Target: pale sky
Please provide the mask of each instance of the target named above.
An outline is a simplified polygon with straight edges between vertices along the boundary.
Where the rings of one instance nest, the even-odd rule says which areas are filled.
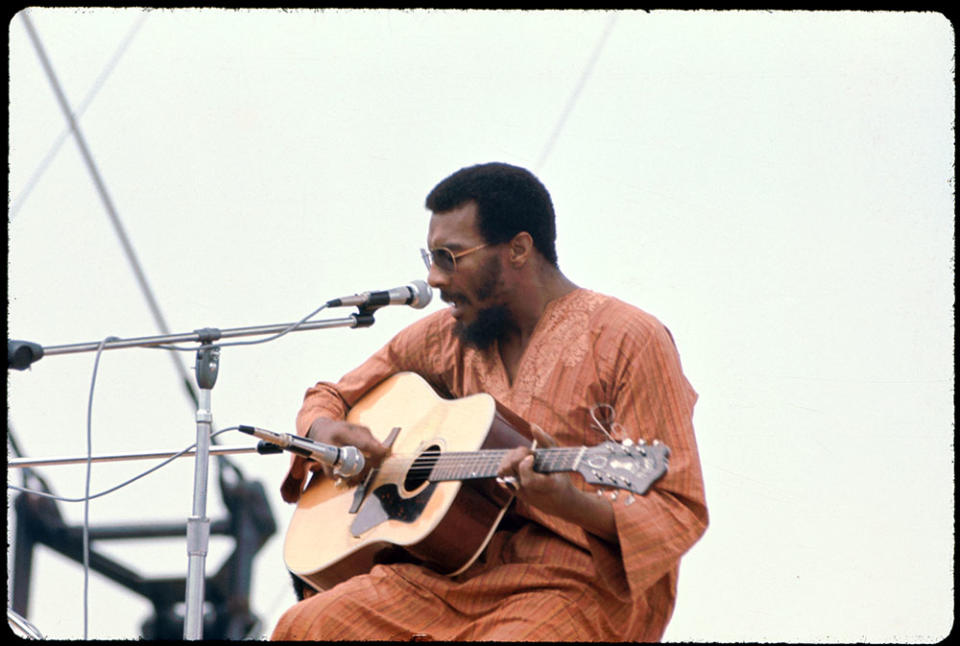
[[[560,267],[575,283],[634,303],[666,323],[677,341],[685,372],[700,396],[694,415],[712,525],[682,562],[677,603],[666,641],[936,642],[948,635],[953,622],[954,34],[949,20],[936,13],[778,12],[538,12],[33,9],[30,15],[169,328],[174,332],[290,322],[337,296],[425,278],[418,250],[426,238],[425,195],[436,182],[460,167],[494,159],[529,167],[546,183],[557,209]],[[80,154],[38,59],[19,14],[9,22],[9,336],[48,346],[160,334]],[[217,428],[245,424],[290,433],[303,393],[315,381],[337,379],[406,325],[444,305],[437,300],[425,310],[385,308],[371,329],[300,331],[266,345],[224,348],[212,409]],[[92,414],[93,454],[180,450],[195,441],[194,411],[165,352],[136,349],[108,351],[101,359]],[[47,356],[28,371],[8,373],[8,421],[27,458],[85,455],[88,397],[94,354]],[[278,496],[287,457],[250,455],[233,458],[246,477],[263,482],[279,529],[256,559],[251,602],[264,639],[294,597],[282,560],[283,535],[292,510]],[[194,463],[186,458],[89,506],[92,525],[185,521],[191,512]],[[42,548],[35,559],[29,619],[49,638],[83,637],[82,567]],[[152,610],[146,601],[92,573],[89,594],[89,637],[135,639]],[[183,576],[188,562],[182,538],[103,545],[103,551],[147,576]],[[83,495],[84,467],[46,467],[41,473],[61,496]],[[93,465],[92,492],[106,489],[146,468],[140,462]],[[212,574],[231,551],[230,542],[213,539],[206,568]],[[213,478],[207,514],[216,520],[225,513]],[[82,505],[59,503],[67,522],[82,522]],[[223,443],[252,446],[249,436],[228,432]],[[192,354],[181,358],[192,376]]]

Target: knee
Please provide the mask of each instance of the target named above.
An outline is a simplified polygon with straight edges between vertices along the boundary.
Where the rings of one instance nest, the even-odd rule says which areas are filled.
[[[303,640],[320,641],[353,639],[362,626],[369,622],[369,618],[363,618],[368,611],[361,600],[334,591],[316,592],[308,587],[304,598],[286,611],[280,618],[271,636],[272,641],[294,641]]]
[[[324,640],[329,633],[336,630],[337,617],[343,615],[343,610],[337,610],[338,598],[332,595],[318,594],[312,594],[307,593],[304,598],[284,612],[274,629],[270,639],[276,641]]]

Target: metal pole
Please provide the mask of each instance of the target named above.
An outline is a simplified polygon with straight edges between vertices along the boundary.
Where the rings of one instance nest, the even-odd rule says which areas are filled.
[[[67,98],[63,90],[39,36],[29,16],[29,8],[20,12],[21,18],[47,77],[59,105],[77,144],[79,151],[124,252],[154,320],[161,332],[169,334],[168,326],[151,288],[128,235],[120,219],[119,215]],[[191,387],[189,377],[182,363],[175,353],[171,353],[171,359],[192,401],[196,402],[196,396]]]
[[[204,340],[203,331],[195,331],[191,333],[170,334],[166,335],[112,340],[103,345],[103,350],[134,347],[151,347],[186,342],[200,342]],[[294,323],[283,323],[218,330],[219,339],[279,333],[289,328]],[[364,324],[356,313],[347,317],[325,320],[304,322],[291,332],[338,327],[359,327]],[[91,342],[43,347],[43,356],[52,355],[96,351],[101,342]]]
[[[193,457],[197,454],[195,449],[184,451],[162,451],[105,455],[90,457],[80,456],[53,458],[12,458],[7,461],[7,468],[28,468],[50,466],[60,466],[93,463],[100,463],[158,459],[167,459],[177,457]],[[209,451],[210,455],[225,455],[255,453],[260,453],[257,447],[211,447]]]
[[[97,351],[101,349],[105,350],[136,347],[154,347],[186,342],[208,343],[224,338],[243,336],[260,335],[340,327],[368,327],[374,323],[373,312],[369,310],[360,310],[356,313],[342,318],[314,321],[301,322],[295,325],[291,323],[253,326],[223,330],[208,328],[185,333],[123,339],[113,338],[107,341],[50,346],[41,346],[36,343],[8,338],[8,368],[24,370],[44,356]]]
[[[221,348],[205,344],[197,352],[196,369],[199,392],[199,402],[196,414],[197,435],[192,515],[187,520],[187,535],[188,568],[185,597],[186,605],[184,631],[184,639],[195,640],[203,639],[203,612],[205,577],[205,562],[209,544],[210,522],[206,514],[210,437],[212,429],[211,393],[218,374]]]

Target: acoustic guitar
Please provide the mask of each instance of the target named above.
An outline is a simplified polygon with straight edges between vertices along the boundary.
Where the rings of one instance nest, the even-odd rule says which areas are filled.
[[[512,447],[532,445],[529,425],[486,393],[443,400],[419,374],[398,372],[370,391],[349,412],[347,420],[368,427],[376,438],[391,448],[391,454],[359,484],[348,484],[316,474],[303,491],[289,525],[284,544],[284,561],[291,572],[320,591],[368,570],[387,555],[400,550],[437,571],[453,576],[467,569],[482,552],[509,507],[512,496],[494,481],[502,458]],[[588,482],[641,495],[667,471],[669,449],[663,445],[608,441],[593,447],[534,448],[534,469],[539,472],[577,472]]]

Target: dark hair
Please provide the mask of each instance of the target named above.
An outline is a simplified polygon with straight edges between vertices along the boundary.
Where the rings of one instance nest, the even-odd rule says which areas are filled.
[[[552,265],[557,266],[555,215],[550,195],[542,183],[528,170],[503,163],[494,162],[463,168],[441,181],[426,197],[426,207],[434,213],[450,211],[472,201],[477,204],[478,226],[487,243],[496,244],[509,241],[519,232],[526,231],[531,235],[535,247]]]

